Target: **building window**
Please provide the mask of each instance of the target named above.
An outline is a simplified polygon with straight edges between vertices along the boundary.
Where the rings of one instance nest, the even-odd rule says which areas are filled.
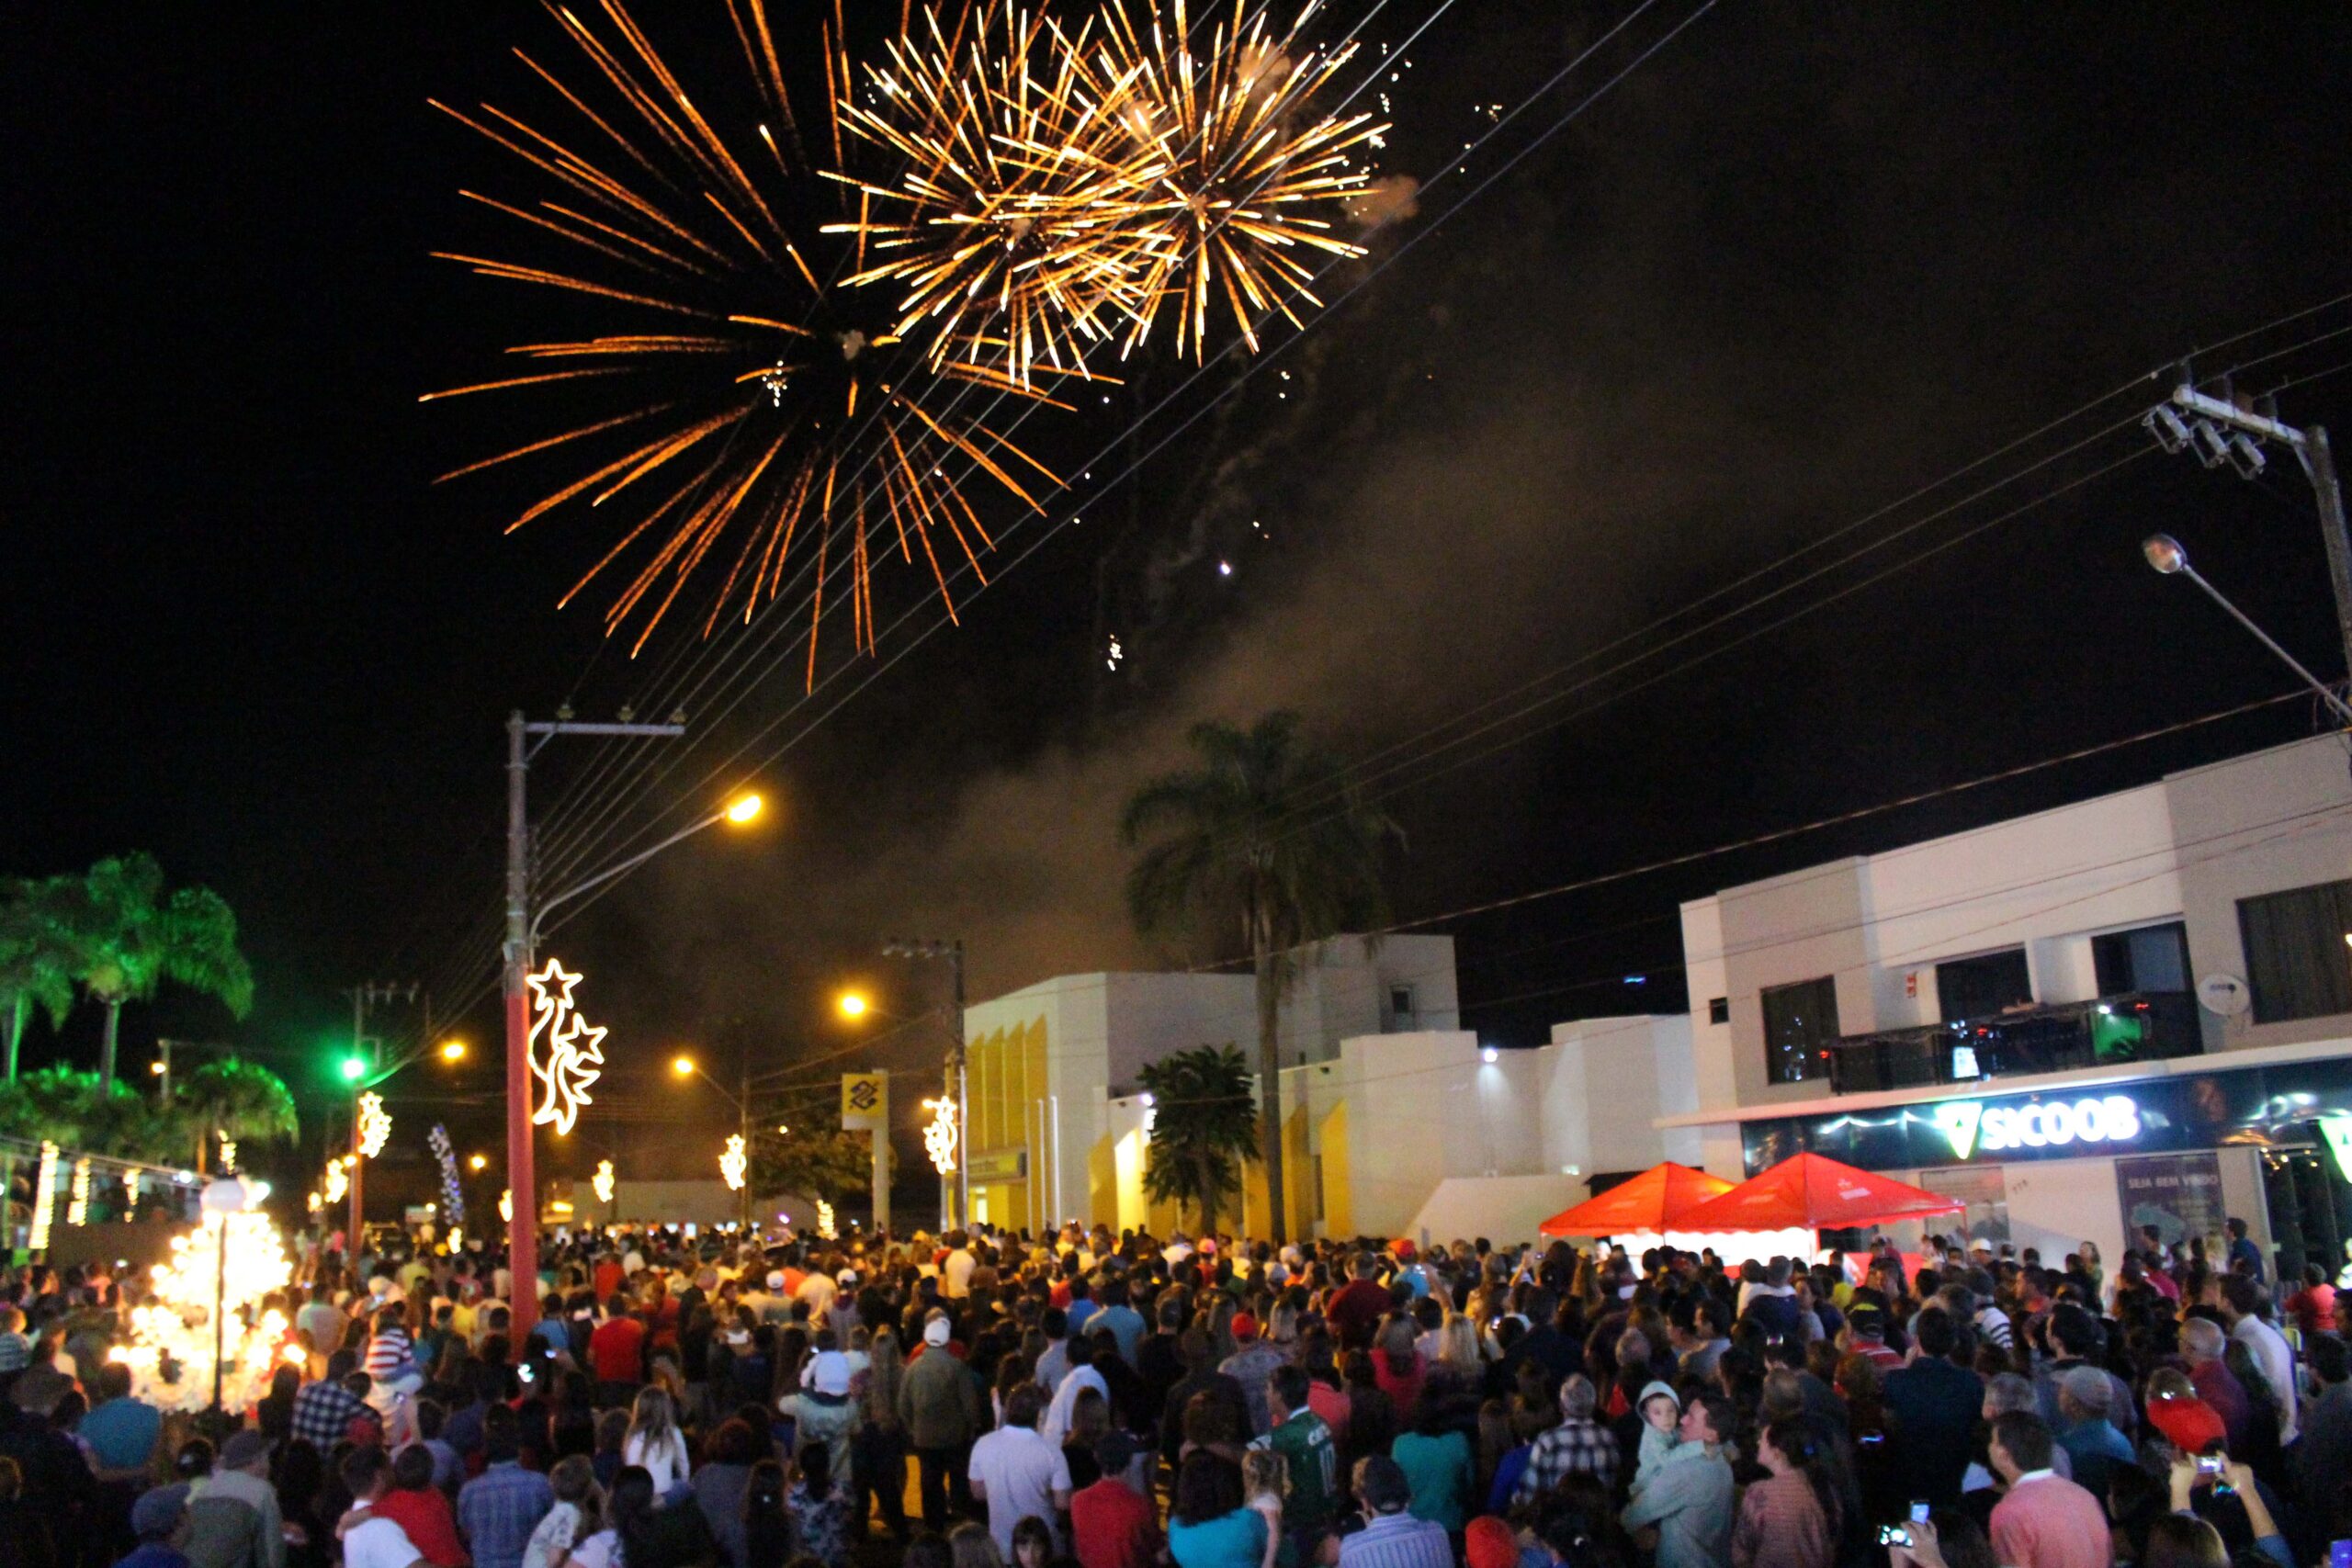
[[[1938,998],[1944,1022],[1989,1017],[2018,1003],[2031,1003],[2032,998],[2025,951],[2020,947],[1972,958],[1941,962],[1935,964]]]
[[[1708,1006],[1708,1019],[1710,1023],[1716,1025],[1728,1024],[1730,1017],[1729,1002],[1727,997],[1717,997],[1710,999]]]
[[[2237,908],[2255,1022],[2267,1023],[2352,1012],[2352,947],[2347,947],[2346,933],[2352,931],[2352,882],[2337,881],[2241,899]]]
[[[1408,1025],[1414,1019],[1417,1010],[1415,988],[1408,985],[1391,987],[1389,992],[1389,1007],[1393,1023]]]
[[[2137,992],[2176,992],[2190,990],[2185,923],[2178,921],[2093,936],[2092,942],[2097,988],[2101,997]]]
[[[1765,1027],[1768,1074],[1774,1082],[1796,1082],[1828,1076],[1827,1050],[1839,1032],[1834,977],[1824,977],[1762,990],[1761,1000]]]

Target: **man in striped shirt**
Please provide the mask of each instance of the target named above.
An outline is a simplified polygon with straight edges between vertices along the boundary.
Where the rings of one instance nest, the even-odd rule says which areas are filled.
[[[390,1382],[397,1371],[413,1362],[413,1344],[405,1327],[403,1308],[396,1304],[387,1304],[377,1312],[363,1367],[374,1382],[382,1383]]]
[[[1403,1469],[1391,1458],[1375,1453],[1359,1461],[1354,1472],[1354,1490],[1366,1521],[1363,1529],[1340,1539],[1338,1568],[1453,1568],[1453,1555],[1446,1530],[1437,1523],[1418,1518],[1409,1512],[1410,1488]]]

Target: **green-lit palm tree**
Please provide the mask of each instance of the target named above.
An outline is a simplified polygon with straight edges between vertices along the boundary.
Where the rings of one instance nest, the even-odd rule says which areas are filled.
[[[1245,730],[1217,720],[1196,725],[1187,736],[1204,766],[1148,782],[1128,802],[1120,830],[1127,845],[1154,840],[1129,872],[1125,894],[1136,927],[1145,935],[1189,931],[1202,924],[1237,935],[1252,962],[1256,983],[1261,1156],[1268,1186],[1272,1240],[1287,1241],[1280,1111],[1279,1003],[1295,979],[1299,949],[1345,931],[1384,925],[1389,916],[1382,864],[1386,843],[1402,836],[1393,820],[1366,803],[1332,759],[1302,738],[1297,715],[1277,711]]]
[[[1141,1069],[1137,1079],[1153,1100],[1144,1175],[1145,1190],[1154,1201],[1193,1205],[1200,1213],[1200,1235],[1214,1235],[1221,1209],[1239,1187],[1241,1166],[1256,1156],[1257,1124],[1247,1062],[1237,1047],[1229,1044],[1175,1052]]]
[[[225,1139],[243,1144],[282,1141],[299,1135],[296,1104],[283,1079],[266,1067],[232,1056],[198,1066],[174,1086],[174,1103],[183,1122],[182,1131],[195,1140],[198,1171],[207,1170],[216,1139]]]
[[[0,1009],[6,1009],[0,1028],[6,1028],[5,1082],[17,1080],[23,1033],[36,1008],[49,1016],[52,1028],[61,1027],[73,1004],[74,984],[83,964],[74,921],[76,884],[69,877],[42,878],[9,878],[0,882]]]
[[[98,862],[84,879],[77,927],[85,948],[80,980],[90,997],[107,1010],[99,1077],[109,1081],[114,1078],[120,1010],[125,1002],[150,998],[167,980],[218,998],[239,1019],[250,1010],[254,986],[250,966],[237,946],[237,921],[226,901],[209,888],[189,886],[166,894],[163,871],[152,857],[142,853]]]

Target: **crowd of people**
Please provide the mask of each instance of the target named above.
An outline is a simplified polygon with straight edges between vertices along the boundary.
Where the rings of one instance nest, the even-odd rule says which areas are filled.
[[[2110,1273],[2093,1247],[2057,1262],[1976,1244],[1729,1262],[1706,1253],[1322,1240],[1294,1246],[1069,1228],[1046,1238],[1001,1233],[714,1243],[661,1228],[556,1239],[542,1268],[536,1322],[518,1324],[497,1255],[390,1241],[355,1257],[317,1247],[276,1308],[292,1325],[270,1384],[242,1411],[160,1409],[109,1354],[140,1295],[137,1280],[35,1264],[0,1276],[0,1564],[4,1568],[2311,1568],[2352,1532],[2352,1393],[2344,1301],[2319,1271],[2279,1284],[2251,1244],[2176,1253],[2151,1235]]]

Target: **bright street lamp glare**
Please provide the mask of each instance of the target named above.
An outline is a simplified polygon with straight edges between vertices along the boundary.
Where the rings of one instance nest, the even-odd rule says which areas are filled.
[[[691,1076],[696,1067],[694,1060],[690,1055],[681,1055],[673,1058],[671,1065],[673,1072],[680,1077]]]
[[[761,796],[755,793],[747,793],[729,805],[724,812],[728,820],[738,825],[751,822],[760,815],[763,804]]]
[[[869,1010],[870,1004],[868,998],[860,992],[849,991],[842,994],[838,1002],[839,1010],[845,1018],[855,1019],[862,1017]]]
[[[477,1172],[483,1170],[488,1164],[487,1156],[477,1152],[469,1157],[469,1165],[471,1169]]]
[[[2168,575],[2177,573],[2188,566],[2186,549],[2169,535],[2155,534],[2143,540],[2143,552],[2149,565],[2159,573]]]
[[[363,1058],[355,1055],[344,1058],[341,1064],[341,1075],[347,1081],[356,1082],[364,1077],[367,1070],[367,1064]]]
[[[165,1070],[164,1065],[160,1061],[156,1061],[150,1064],[150,1073],[160,1077]]]
[[[452,1063],[463,1060],[467,1055],[468,1048],[463,1041],[452,1039],[444,1043],[439,1049],[440,1057],[444,1060]]]

